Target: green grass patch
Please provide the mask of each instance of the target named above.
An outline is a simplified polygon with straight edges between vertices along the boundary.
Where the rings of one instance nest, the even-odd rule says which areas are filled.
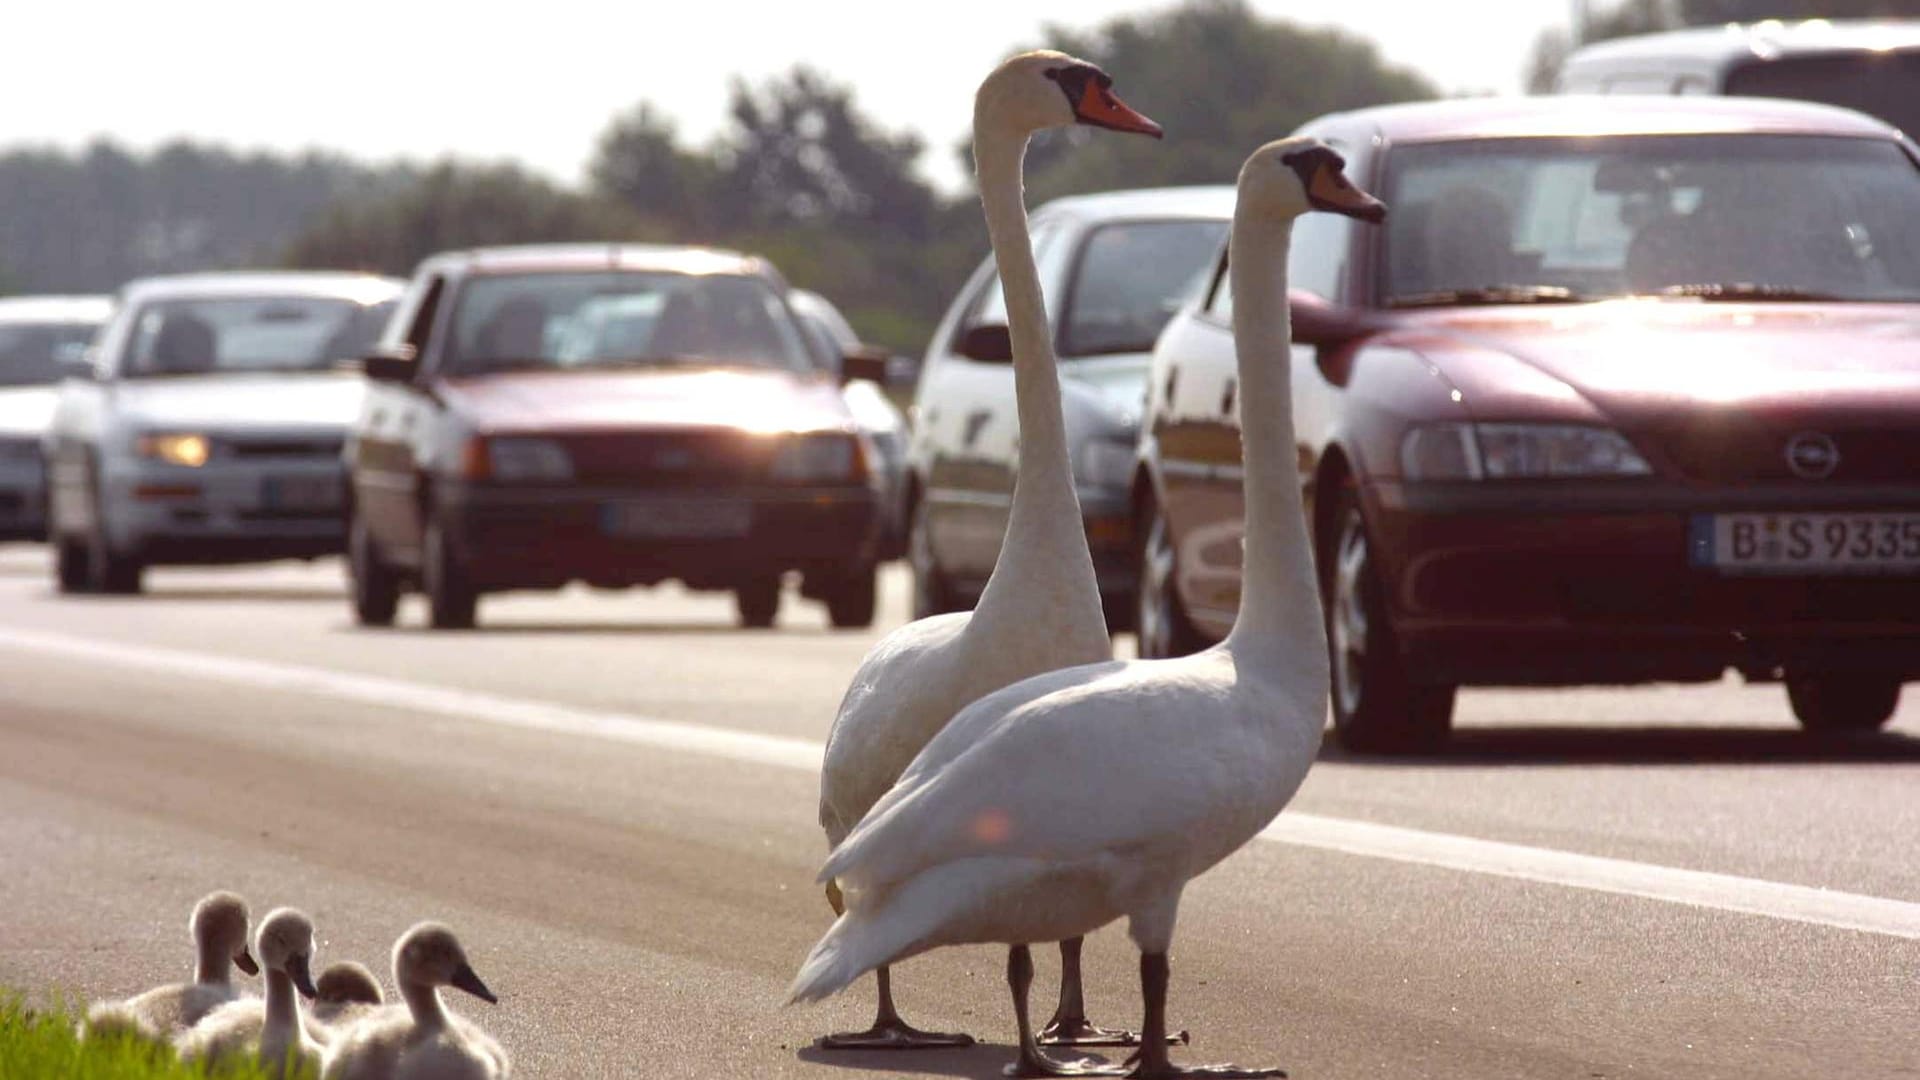
[[[9,1080],[208,1080],[268,1080],[271,1074],[252,1062],[231,1063],[212,1070],[180,1062],[170,1049],[130,1038],[95,1039],[82,1042],[76,1034],[76,1014],[63,1008],[34,1009],[12,996],[0,996],[0,1077]]]

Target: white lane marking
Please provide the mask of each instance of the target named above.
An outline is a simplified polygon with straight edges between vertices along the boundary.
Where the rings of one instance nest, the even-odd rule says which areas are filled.
[[[1322,850],[1920,940],[1920,904],[1871,896],[1289,811],[1261,832],[1261,839]],[[820,769],[824,746],[817,742],[449,688],[376,676],[0,627],[0,647],[285,693],[303,694],[516,728],[594,737],[812,773]]]

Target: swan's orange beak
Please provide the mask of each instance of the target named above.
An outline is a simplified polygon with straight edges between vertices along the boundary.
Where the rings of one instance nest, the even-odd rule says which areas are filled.
[[[1163,130],[1159,124],[1128,106],[1096,79],[1089,79],[1074,106],[1075,118],[1081,123],[1123,132],[1143,134],[1158,138],[1163,137]]]

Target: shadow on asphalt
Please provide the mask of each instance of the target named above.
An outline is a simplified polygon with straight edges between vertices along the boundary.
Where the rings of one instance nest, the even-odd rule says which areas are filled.
[[[733,636],[748,640],[776,636],[800,636],[824,638],[858,632],[833,630],[820,627],[778,627],[770,629],[744,629],[729,623],[661,623],[593,621],[552,623],[488,622],[483,620],[478,627],[466,630],[434,630],[420,623],[405,624],[378,630],[347,625],[340,629],[350,632],[430,635],[434,637],[480,636],[485,637],[595,635],[700,635]]]
[[[895,1075],[929,1075],[998,1080],[1005,1075],[1003,1069],[1016,1058],[1016,1050],[1012,1045],[978,1043],[969,1047],[951,1050],[875,1051],[826,1051],[813,1044],[797,1050],[796,1056],[803,1061],[853,1070],[888,1073]],[[1097,1063],[1104,1059],[1089,1055],[1084,1059]],[[1048,1052],[1057,1055],[1062,1051],[1055,1049]]]
[[[1515,726],[1456,730],[1447,747],[1432,753],[1388,756],[1356,754],[1339,747],[1330,736],[1319,755],[1322,761],[1374,766],[1625,766],[1683,764],[1762,764],[1889,763],[1920,762],[1920,739],[1903,731],[1826,737],[1785,729],[1619,726],[1573,727]]]

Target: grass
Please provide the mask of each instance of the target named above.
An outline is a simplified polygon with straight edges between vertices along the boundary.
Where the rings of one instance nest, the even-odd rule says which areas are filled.
[[[271,1074],[252,1062],[234,1063],[212,1070],[180,1062],[169,1049],[126,1038],[80,1041],[75,1033],[75,1014],[64,1009],[38,1010],[28,1007],[16,997],[0,995],[0,1076],[9,1080],[208,1080],[268,1080]]]

